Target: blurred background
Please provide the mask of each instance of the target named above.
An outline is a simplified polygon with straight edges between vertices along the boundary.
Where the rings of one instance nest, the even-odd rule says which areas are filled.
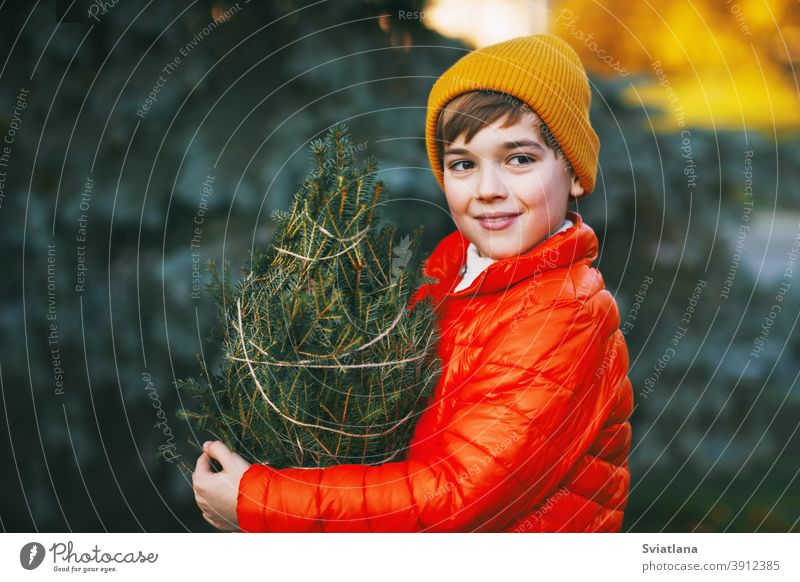
[[[800,228],[800,10],[795,0],[678,0],[655,3],[614,0],[367,0],[194,2],[1,2],[0,7],[0,238],[5,266],[0,282],[0,400],[6,430],[0,430],[3,469],[0,526],[5,531],[209,531],[175,459],[195,464],[195,443],[206,439],[174,415],[182,404],[172,382],[198,373],[197,353],[213,364],[221,355],[208,337],[216,315],[203,291],[206,259],[240,264],[251,247],[271,240],[270,211],[287,206],[307,167],[307,145],[338,120],[349,124],[360,154],[375,154],[391,194],[385,212],[407,234],[424,222],[426,253],[454,227],[426,159],[423,136],[427,95],[437,76],[470,49],[525,34],[551,31],[575,47],[590,73],[593,90],[592,121],[601,139],[599,186],[576,207],[601,239],[599,267],[618,304],[629,348],[635,399],[631,494],[625,521],[626,531],[800,531],[800,409],[798,319]]]

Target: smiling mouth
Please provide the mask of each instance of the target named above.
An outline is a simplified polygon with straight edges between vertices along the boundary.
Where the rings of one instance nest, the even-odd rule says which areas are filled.
[[[479,215],[475,218],[484,229],[491,230],[501,230],[513,224],[519,215],[518,213],[487,213],[485,214]]]
[[[481,214],[475,217],[477,219],[482,220],[495,219],[499,219],[515,217],[519,215],[519,213],[484,213],[486,214]]]

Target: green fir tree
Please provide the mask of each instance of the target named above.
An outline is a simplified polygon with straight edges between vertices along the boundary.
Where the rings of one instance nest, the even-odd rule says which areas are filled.
[[[440,367],[435,353],[438,334],[432,306],[427,298],[408,309],[409,299],[419,286],[429,281],[415,259],[423,227],[398,241],[396,225],[383,219],[379,210],[387,195],[383,183],[376,179],[377,162],[371,157],[358,163],[346,125],[338,124],[311,144],[312,168],[295,195],[291,210],[273,212],[277,225],[270,248],[253,251],[239,281],[231,282],[230,267],[225,263],[220,274],[212,260],[208,262],[211,280],[207,287],[219,309],[219,325],[211,337],[222,343],[225,357],[219,371],[210,373],[199,354],[202,378],[177,381],[178,388],[193,397],[201,410],[179,412],[250,460],[282,467],[320,467],[344,463],[378,464],[403,458],[417,421],[437,381]]]

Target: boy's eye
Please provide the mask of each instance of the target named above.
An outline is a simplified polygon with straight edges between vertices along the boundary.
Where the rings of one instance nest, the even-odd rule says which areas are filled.
[[[452,163],[448,166],[450,170],[457,172],[472,169],[474,166],[474,162],[467,160],[459,160]],[[513,166],[520,166],[535,162],[535,158],[529,155],[523,154],[518,154],[509,159],[512,160],[518,160],[518,163],[512,163]]]
[[[516,164],[511,164],[514,165],[524,165],[528,163],[531,163],[535,161],[533,157],[532,157],[528,155],[520,154],[512,157],[511,160],[522,160],[521,162]]]
[[[457,167],[462,164],[470,164],[474,163],[469,160],[460,160],[455,162],[454,162],[448,167],[452,170],[457,171],[462,171],[470,168],[469,166],[465,168],[466,167],[459,167],[461,168]]]

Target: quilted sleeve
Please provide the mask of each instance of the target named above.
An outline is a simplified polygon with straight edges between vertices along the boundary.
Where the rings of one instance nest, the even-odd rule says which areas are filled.
[[[596,389],[609,383],[595,382],[610,332],[593,309],[573,301],[552,305],[507,327],[484,346],[475,373],[447,395],[451,409],[428,442],[406,460],[375,466],[350,464],[321,468],[275,468],[254,463],[245,473],[239,485],[237,512],[241,531],[258,532],[386,532],[499,530],[521,512],[533,507],[553,490],[597,434],[610,398]]]

